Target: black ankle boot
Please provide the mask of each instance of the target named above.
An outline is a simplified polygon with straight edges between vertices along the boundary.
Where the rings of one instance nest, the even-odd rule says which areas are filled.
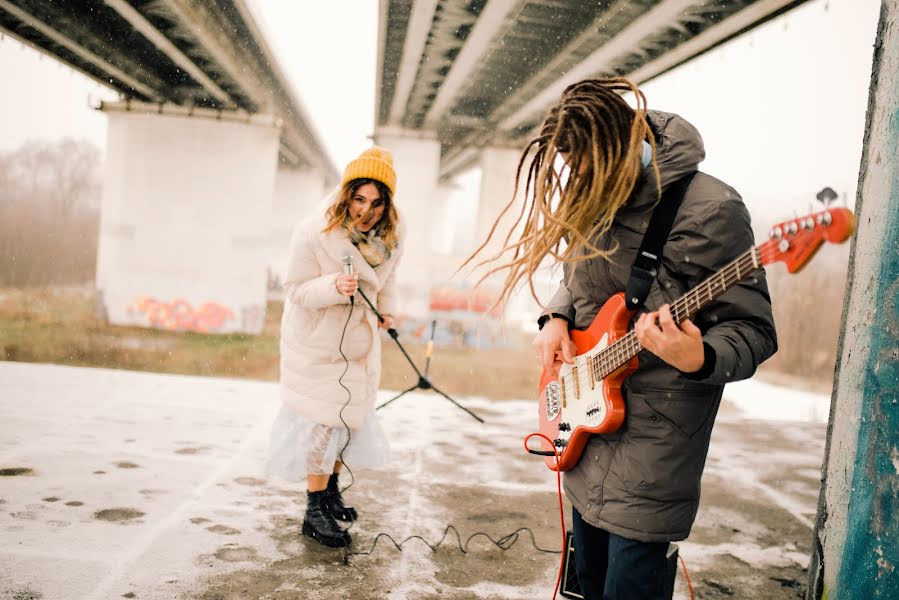
[[[331,513],[335,518],[343,521],[354,522],[358,517],[356,509],[352,507],[348,507],[344,505],[343,500],[338,484],[338,475],[335,473],[331,473],[326,490],[328,494],[328,501]]]
[[[302,527],[302,533],[326,546],[333,547],[342,547],[351,545],[351,538],[349,533],[345,531],[338,525],[330,511],[328,491],[326,490],[315,492],[307,492],[307,508]]]

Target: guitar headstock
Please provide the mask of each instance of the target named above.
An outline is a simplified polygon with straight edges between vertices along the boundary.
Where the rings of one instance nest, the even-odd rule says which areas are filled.
[[[776,262],[784,262],[788,271],[793,274],[803,268],[823,242],[841,243],[847,240],[854,230],[855,221],[853,214],[845,207],[836,207],[823,210],[777,224],[770,231],[769,240],[759,246],[762,264],[766,265]]]

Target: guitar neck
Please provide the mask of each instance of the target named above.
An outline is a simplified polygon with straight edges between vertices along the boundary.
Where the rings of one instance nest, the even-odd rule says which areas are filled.
[[[758,247],[753,247],[712,276],[685,294],[670,305],[673,320],[678,324],[690,318],[736,284],[756,272],[763,264],[761,253]],[[626,335],[597,354],[593,359],[594,375],[599,379],[603,379],[624,365],[644,349],[633,331],[629,331]]]

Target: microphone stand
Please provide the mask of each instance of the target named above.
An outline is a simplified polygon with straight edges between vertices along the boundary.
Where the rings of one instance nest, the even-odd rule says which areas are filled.
[[[427,359],[424,374],[418,369],[413,360],[398,340],[398,332],[392,327],[387,329],[387,332],[397,345],[419,378],[416,384],[376,407],[377,411],[408,393],[417,389],[430,389],[436,392],[467,413],[479,422],[484,424],[484,420],[468,409],[460,404],[448,395],[433,385],[427,377],[429,368],[433,345],[433,339],[436,322],[432,322],[431,339],[428,343],[427,354]],[[361,289],[356,288],[358,292],[368,305],[382,324],[385,320]]]

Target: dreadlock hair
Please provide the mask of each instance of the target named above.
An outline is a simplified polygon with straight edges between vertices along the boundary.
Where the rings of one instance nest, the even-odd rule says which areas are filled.
[[[642,141],[650,143],[655,157],[655,140],[646,121],[646,97],[629,79],[617,78],[589,79],[570,85],[551,109],[537,137],[529,142],[519,161],[512,198],[500,213],[483,243],[465,262],[460,269],[471,263],[492,239],[501,220],[514,204],[519,188],[522,170],[530,155],[522,207],[516,220],[511,226],[498,253],[479,262],[476,267],[494,264],[480,280],[479,284],[496,272],[508,271],[498,302],[502,304],[525,277],[536,300],[532,276],[547,255],[565,264],[613,255],[617,246],[606,252],[594,245],[599,236],[608,231],[617,212],[628,200],[641,173]],[[620,94],[632,92],[636,100],[636,109],[630,107]],[[512,233],[523,223],[518,241],[511,242]],[[561,155],[568,168],[557,169],[556,158]],[[659,182],[658,165],[653,157],[652,167]],[[568,244],[560,250],[563,238]]]

